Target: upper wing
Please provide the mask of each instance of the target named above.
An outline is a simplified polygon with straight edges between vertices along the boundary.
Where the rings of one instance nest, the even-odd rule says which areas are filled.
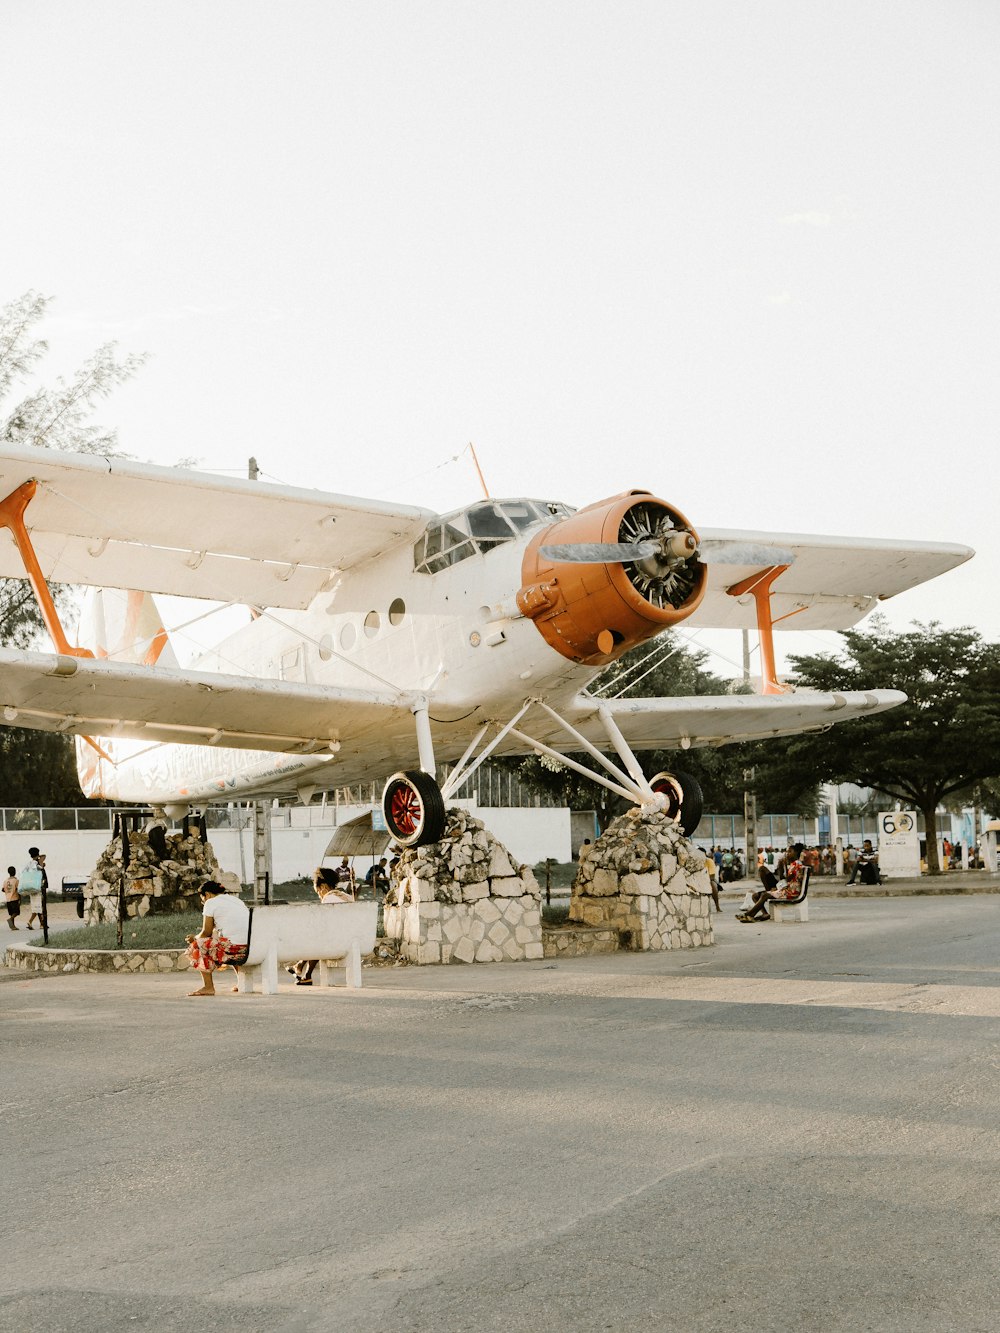
[[[303,489],[226,478],[112,458],[65,454],[42,449],[0,451],[0,500],[31,479],[38,485],[24,515],[43,572],[49,581],[124,588],[262,606],[305,608],[335,570],[349,567],[418,534],[432,516],[431,511]],[[0,534],[0,577],[24,577],[24,567],[8,530]]]
[[[774,581],[771,599],[771,617],[780,630],[846,629],[858,622],[875,604],[940,575],[968,560],[975,552],[964,545],[734,530],[698,529],[702,540],[760,544],[792,550],[796,560]],[[749,593],[736,598],[726,591],[762,570],[760,565],[708,564],[708,590],[698,609],[685,621],[688,626],[747,628],[756,626],[755,602]]]
[[[793,694],[764,696],[754,695],[668,697],[659,698],[602,700],[579,694],[564,715],[584,736],[604,748],[608,737],[600,719],[600,708],[606,708],[629,744],[637,750],[687,748],[744,740],[756,740],[822,729],[845,720],[881,712],[905,702],[907,695],[891,689],[866,692],[824,693],[801,690]]]

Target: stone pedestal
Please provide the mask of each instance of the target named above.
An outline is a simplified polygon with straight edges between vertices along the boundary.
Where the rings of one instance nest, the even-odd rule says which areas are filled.
[[[614,820],[581,862],[571,893],[569,921],[618,931],[623,949],[646,950],[696,947],[714,943],[710,878],[703,857],[682,834],[678,825],[662,813],[635,809]]]
[[[215,880],[230,892],[240,892],[239,876],[221,871],[211,844],[194,835],[184,838],[180,832],[153,838],[159,848],[151,846],[147,831],[130,831],[128,835],[130,860],[125,868],[121,836],[114,838],[104,850],[84,889],[85,920],[90,924],[118,919],[120,886],[124,877],[127,917],[139,917],[152,914],[202,910],[196,891],[207,880]]]
[[[444,839],[430,846],[405,850],[395,871],[384,909],[384,934],[398,944],[401,955],[417,964],[516,961],[542,958],[540,891],[531,869],[515,865],[504,847],[467,810],[451,808],[448,815]]]

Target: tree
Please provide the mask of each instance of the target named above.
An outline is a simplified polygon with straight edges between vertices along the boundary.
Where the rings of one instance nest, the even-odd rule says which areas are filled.
[[[940,873],[937,849],[937,808],[951,793],[1000,776],[1000,645],[988,643],[971,627],[946,629],[936,622],[893,633],[883,616],[874,616],[863,630],[845,631],[843,654],[792,657],[797,685],[826,691],[895,688],[908,694],[906,705],[832,728],[824,734],[808,733],[785,740],[782,763],[790,781],[817,777],[832,782],[852,781],[922,811],[926,828],[928,872]]]
[[[95,405],[133,375],[146,360],[145,354],[119,357],[114,342],[101,345],[68,381],[58,377],[52,387],[36,386],[0,416],[0,440],[17,448],[34,447],[86,453],[120,454],[116,432],[93,425],[88,419]],[[4,779],[0,799],[9,804],[59,804],[80,798],[74,779],[68,788],[66,774],[74,772],[72,738],[16,728],[3,728],[0,737]],[[0,310],[0,404],[4,404],[13,391],[31,378],[49,345],[36,331],[51,303],[51,298],[29,291]],[[37,641],[45,629],[29,583],[20,579],[4,579],[0,581],[0,644],[27,648]],[[55,587],[51,589],[56,604],[64,610],[71,598],[70,589]]]
[[[37,386],[0,420],[0,439],[18,447],[45,447],[74,452],[121,455],[116,431],[99,428],[88,421],[95,404],[133,376],[147,359],[146,353],[118,357],[116,342],[103,343],[68,381],[58,377],[53,388]],[[0,402],[4,401],[16,385],[28,379],[48,349],[47,340],[36,337],[35,330],[47,312],[52,299],[30,291],[0,310]]]

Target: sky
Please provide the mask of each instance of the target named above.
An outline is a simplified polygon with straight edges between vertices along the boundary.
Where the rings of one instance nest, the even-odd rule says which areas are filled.
[[[995,450],[998,435],[1000,126],[1000,9],[990,0],[633,0],[613,5],[585,0],[360,0],[214,1],[9,0],[4,9],[4,154],[0,305],[30,289],[53,296],[43,377],[69,373],[103,341],[151,359],[98,410],[132,456],[165,465],[193,456],[205,468],[242,476],[253,454],[265,479],[449,510],[481,495],[466,445],[473,442],[490,492],[586,503],[638,486],[654,491],[699,525],[962,542],[978,548],[975,561],[885,606],[893,627],[934,619],[1000,638]],[[792,651],[819,651],[831,636],[780,635]],[[738,634],[722,650],[738,660]]]

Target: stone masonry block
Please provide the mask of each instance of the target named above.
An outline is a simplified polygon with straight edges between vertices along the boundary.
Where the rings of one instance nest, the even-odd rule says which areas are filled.
[[[620,883],[620,893],[625,896],[641,896],[658,895],[661,889],[660,878],[656,871],[639,874],[630,872],[622,877]]]
[[[667,883],[673,876],[676,872],[678,865],[677,857],[671,853],[663,852],[660,857],[660,878],[662,883]]]
[[[593,880],[589,892],[590,896],[601,897],[617,895],[619,888],[619,880],[614,871],[604,867],[600,867],[595,870]]]
[[[492,895],[499,897],[512,899],[523,895],[523,881],[518,877],[503,879],[491,879],[490,883]]]
[[[465,963],[471,963],[475,961],[476,948],[474,943],[468,936],[464,936],[453,945],[452,957],[456,962]]]
[[[687,877],[690,889],[700,895],[711,895],[711,883],[709,874],[707,869],[703,868],[695,873],[689,872]]]
[[[454,944],[466,934],[466,922],[455,913],[443,920],[442,927],[444,939],[450,944]]]
[[[494,845],[490,858],[488,870],[488,877],[492,879],[512,877],[516,875],[516,871],[504,849],[498,845]]]

